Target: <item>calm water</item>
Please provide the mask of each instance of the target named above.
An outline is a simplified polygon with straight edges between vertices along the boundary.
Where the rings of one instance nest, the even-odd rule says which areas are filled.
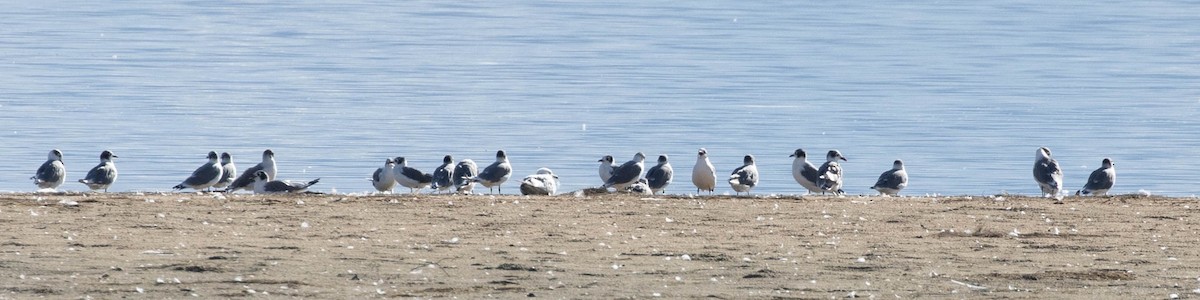
[[[744,1],[668,2],[492,2],[399,1],[318,3],[203,1],[166,3],[155,1],[13,1],[0,14],[0,137],[0,191],[33,191],[30,178],[52,147],[64,150],[70,179],[62,190],[85,190],[76,180],[97,163],[100,150],[114,150],[121,176],[111,191],[167,191],[203,162],[207,150],[231,151],[242,170],[256,164],[264,147],[276,150],[282,179],[323,179],[317,191],[362,192],[372,189],[365,178],[389,156],[407,156],[411,165],[431,172],[445,153],[490,164],[495,149],[507,149],[517,174],[504,192],[518,192],[516,181],[540,167],[553,168],[568,191],[599,184],[595,160],[607,153],[628,161],[636,151],[670,155],[678,176],[668,193],[694,193],[689,177],[697,148],[707,147],[720,174],[728,174],[747,153],[757,156],[763,180],[755,193],[801,193],[790,174],[791,151],[802,146],[819,165],[825,150],[838,148],[846,155],[847,191],[862,195],[893,159],[905,159],[912,180],[905,194],[1038,194],[1030,172],[1036,147],[1049,146],[1064,167],[1067,186],[1077,190],[1104,156],[1115,159],[1119,175],[1116,193],[1148,192],[1176,196],[1196,195],[1200,171],[1200,32],[1194,22],[1200,7],[1186,2],[1045,4],[1038,1],[989,3],[748,3]],[[717,193],[732,193],[726,184]]]

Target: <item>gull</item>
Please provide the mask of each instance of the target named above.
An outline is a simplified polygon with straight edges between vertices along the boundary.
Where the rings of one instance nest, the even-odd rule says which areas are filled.
[[[297,193],[305,192],[310,187],[318,183],[320,178],[312,180],[306,183],[302,182],[297,182],[274,180],[269,180],[266,171],[259,170],[254,173],[253,182],[253,190],[255,194]]]
[[[728,181],[734,191],[738,193],[745,192],[748,194],[758,183],[759,179],[759,174],[752,155],[746,155],[743,160],[744,165],[735,169],[731,174]]]
[[[1076,192],[1076,195],[1107,195],[1109,190],[1115,185],[1116,175],[1115,165],[1110,158],[1104,158],[1102,161],[1102,166],[1091,173],[1088,180],[1083,189]]]
[[[396,165],[392,172],[395,174],[395,181],[402,186],[410,188],[410,192],[414,194],[418,193],[423,188],[431,184],[432,182],[432,175],[420,171],[414,168],[407,166],[406,158],[402,157],[396,157],[394,160]]]
[[[521,182],[520,189],[523,195],[555,195],[559,182],[559,178],[549,168],[538,168],[536,174],[525,177]]]
[[[666,187],[670,184],[673,178],[673,167],[669,164],[667,155],[660,155],[657,160],[658,164],[649,168],[645,176],[648,182],[647,183],[652,192],[656,194],[661,191],[664,191]]]
[[[709,191],[711,193],[715,190],[716,182],[715,168],[708,158],[706,149],[700,148],[698,151],[697,160],[692,173],[692,182],[697,188],[697,194],[701,191]]]
[[[1063,187],[1062,181],[1063,175],[1060,167],[1057,161],[1052,158],[1050,150],[1046,147],[1040,147],[1036,154],[1036,158],[1033,170],[1034,179],[1038,183],[1044,197],[1054,197],[1057,203],[1061,201],[1061,195],[1059,195]]]
[[[644,169],[644,163],[646,156],[641,152],[637,152],[632,160],[626,162],[620,166],[614,169],[613,176],[609,178],[603,186],[603,188],[613,187],[618,191],[623,190],[638,180],[641,176]]]
[[[178,190],[186,188],[191,188],[195,190],[203,190],[211,187],[222,179],[224,170],[220,164],[219,155],[214,151],[210,151],[207,155],[208,162],[198,168],[187,178],[181,183],[172,188]]]
[[[114,158],[119,158],[114,153],[108,150],[104,150],[100,156],[100,163],[88,172],[84,179],[77,180],[84,184],[94,191],[103,189],[106,193],[109,186],[117,179],[118,175],[116,167],[112,160]]]
[[[812,163],[807,160],[806,153],[803,149],[798,148],[789,156],[794,158],[792,165],[792,174],[796,182],[806,189],[809,192],[823,192],[817,183],[820,179],[820,174],[818,169]]]
[[[907,186],[908,180],[908,176],[902,161],[898,159],[894,161],[892,169],[884,172],[880,175],[875,185],[870,188],[882,193],[880,195],[895,196],[903,189]]]
[[[380,192],[391,192],[396,182],[394,174],[395,161],[391,158],[386,158],[383,166],[374,171],[371,178],[371,181],[375,189]]]
[[[498,150],[496,154],[496,161],[482,170],[478,175],[470,178],[470,182],[478,182],[485,187],[489,187],[489,193],[494,186],[500,194],[502,191],[501,185],[511,177],[512,168],[504,150]]]
[[[274,180],[276,176],[277,171],[274,153],[270,148],[263,151],[262,158],[262,162],[246,170],[225,189],[226,192],[232,192],[240,189],[249,190],[253,190],[252,182],[255,177],[255,173],[261,170],[268,176],[268,180]]]
[[[29,179],[34,180],[35,185],[42,189],[57,189],[65,181],[66,173],[65,166],[63,162],[63,153],[58,149],[53,149],[48,154],[47,159],[38,169],[35,175]]]
[[[601,181],[606,183],[612,176],[614,169],[618,167],[614,162],[614,157],[610,155],[606,155],[597,161],[600,163],[598,171]]]
[[[817,183],[823,194],[829,192],[839,195],[845,193],[842,189],[843,181],[843,171],[837,160],[848,161],[838,150],[828,150],[826,158],[826,162],[818,169],[819,179]]]
[[[237,170],[236,166],[233,161],[231,154],[227,152],[223,152],[220,157],[221,157],[221,166],[223,170],[221,180],[216,183],[211,187],[216,188],[223,189],[229,186],[236,178],[237,174]]]
[[[642,195],[651,195],[654,193],[653,189],[649,186],[647,178],[639,178],[639,179],[627,187],[625,191],[630,193]]]
[[[442,164],[436,168],[432,174],[432,179],[431,188],[436,192],[448,191],[453,186],[452,179],[453,175],[454,161],[451,155],[445,155]]]
[[[475,184],[468,179],[478,176],[478,168],[474,161],[470,159],[464,159],[456,164],[452,173],[452,180],[456,193],[470,194]]]

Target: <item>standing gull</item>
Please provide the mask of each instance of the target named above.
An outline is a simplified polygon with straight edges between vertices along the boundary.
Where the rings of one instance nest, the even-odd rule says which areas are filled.
[[[1060,167],[1057,161],[1052,158],[1050,150],[1045,147],[1040,147],[1036,154],[1036,158],[1033,170],[1034,179],[1038,183],[1044,197],[1054,197],[1057,202],[1061,202],[1061,195],[1059,195],[1063,186],[1062,181],[1063,175]]]
[[[614,162],[614,157],[610,155],[606,155],[597,161],[600,163],[598,171],[601,181],[606,183],[612,176],[614,170],[617,166]]]
[[[670,184],[673,178],[673,167],[669,164],[667,155],[660,155],[657,160],[658,164],[649,168],[645,176],[648,182],[647,183],[652,192],[656,194],[661,191],[664,191],[666,187]]]
[[[456,164],[453,170],[452,176],[452,180],[456,193],[470,194],[473,189],[474,183],[468,179],[478,176],[478,169],[476,164],[470,159],[464,159]]]
[[[807,160],[806,153],[803,149],[798,148],[789,156],[794,158],[792,165],[792,174],[796,182],[798,183],[808,191],[813,193],[822,191],[817,183],[820,179],[820,174],[818,169],[812,163]]]
[[[253,182],[253,190],[255,194],[295,193],[300,193],[304,192],[310,187],[318,183],[320,178],[315,179],[306,183],[304,182],[297,182],[274,180],[269,180],[265,171],[259,170],[254,173]]]
[[[908,176],[902,161],[898,159],[894,161],[892,169],[884,172],[880,175],[875,185],[870,188],[882,193],[881,195],[895,196],[903,189],[907,186],[908,180]]]
[[[258,171],[263,171],[267,176],[268,180],[274,180],[276,176],[277,172],[276,164],[274,154],[270,148],[263,151],[262,158],[262,162],[246,170],[226,188],[225,192],[232,192],[240,189],[249,190],[253,189],[252,183],[256,175],[253,175]]]
[[[104,150],[100,156],[101,162],[89,171],[86,176],[78,181],[88,186],[93,191],[104,189],[106,193],[109,186],[114,183],[118,176],[117,170],[115,164],[111,159],[119,157],[109,150]]]
[[[451,155],[445,155],[442,164],[436,168],[432,174],[432,179],[431,188],[436,192],[441,192],[448,191],[453,185],[452,179],[453,175],[454,161]]]
[[[759,174],[752,155],[746,155],[744,158],[744,165],[735,169],[728,180],[733,190],[738,193],[745,192],[748,194],[758,183],[759,179]]]
[[[711,193],[715,190],[716,184],[716,177],[715,168],[708,158],[706,149],[700,148],[698,151],[697,160],[692,173],[692,182],[697,188],[697,193],[703,190]]]
[[[371,178],[371,181],[375,189],[380,192],[391,192],[396,182],[394,174],[395,161],[391,158],[386,158],[383,166],[374,171]]]
[[[1083,189],[1076,192],[1076,196],[1083,195],[1107,195],[1109,190],[1114,186],[1116,177],[1115,165],[1110,158],[1104,158],[1102,161],[1102,166],[1091,173],[1088,180]]]
[[[38,169],[35,175],[31,178],[40,189],[57,189],[65,181],[66,173],[65,166],[63,162],[63,155],[61,151],[57,149],[53,149],[48,154],[47,159]]]
[[[191,188],[195,190],[203,190],[211,187],[222,179],[224,170],[220,164],[219,155],[214,151],[210,151],[207,155],[208,162],[198,168],[187,178],[181,183],[172,188],[178,190],[186,188]]]
[[[609,178],[603,186],[605,188],[614,187],[617,191],[621,191],[638,180],[641,176],[644,169],[644,163],[646,156],[641,152],[637,152],[632,160],[626,162],[614,170],[613,176]]]
[[[423,188],[431,184],[432,182],[432,175],[407,166],[406,158],[402,157],[396,157],[394,160],[396,165],[393,171],[395,175],[395,181],[402,186],[410,188],[410,192],[414,194],[418,193]]]
[[[818,184],[823,194],[829,192],[839,195],[845,193],[842,189],[843,181],[843,171],[837,160],[848,161],[838,150],[831,150],[827,152],[826,161],[818,170],[819,177]]]
[[[221,166],[223,170],[222,176],[220,181],[213,185],[213,188],[219,189],[223,189],[229,186],[236,178],[237,174],[237,170],[236,166],[233,161],[231,154],[227,152],[223,152],[221,155]]]
[[[559,182],[559,178],[548,168],[539,168],[535,175],[530,175],[524,178],[521,183],[520,188],[522,195],[553,195],[556,193]]]
[[[494,186],[498,193],[502,193],[502,189],[501,185],[511,177],[512,168],[504,150],[498,150],[496,154],[496,161],[482,170],[478,175],[470,178],[470,182],[478,182],[485,187],[489,187],[489,194]]]

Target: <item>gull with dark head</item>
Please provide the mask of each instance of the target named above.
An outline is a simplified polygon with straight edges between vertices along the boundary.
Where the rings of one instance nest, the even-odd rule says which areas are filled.
[[[482,170],[477,176],[471,177],[470,181],[479,183],[485,187],[489,187],[489,193],[494,186],[496,188],[498,193],[502,193],[501,185],[511,177],[512,169],[511,165],[504,150],[498,150],[496,154],[496,161]]]
[[[662,191],[672,182],[673,176],[673,169],[668,160],[668,156],[664,154],[659,156],[657,161],[657,165],[650,167],[645,176],[648,185],[652,191],[652,192],[656,194]]]
[[[236,178],[237,174],[237,170],[236,166],[233,161],[231,154],[227,152],[223,152],[220,157],[221,159],[221,165],[223,172],[220,180],[215,184],[212,187],[216,189],[223,189],[228,187]]]
[[[823,194],[829,192],[839,196],[845,192],[842,190],[843,182],[843,171],[838,161],[848,161],[838,150],[828,150],[826,158],[826,162],[818,169],[819,179],[817,183]]]
[[[56,189],[65,182],[66,174],[65,166],[63,162],[63,155],[61,151],[57,149],[53,149],[48,154],[47,159],[38,169],[34,176],[30,178],[39,189]]]
[[[395,181],[402,186],[410,188],[410,192],[414,194],[418,193],[423,188],[430,185],[432,182],[432,175],[421,171],[411,167],[407,166],[406,158],[402,157],[396,157],[394,160],[396,165],[393,171],[395,175]]]
[[[600,163],[598,171],[600,178],[602,182],[607,183],[612,176],[614,169],[618,167],[615,163],[614,157],[610,155],[606,155],[597,161]]]
[[[631,184],[623,190],[629,193],[641,195],[653,195],[654,193],[653,189],[649,186],[647,178],[639,178],[638,180]]]
[[[472,192],[475,183],[469,180],[473,178],[478,175],[478,169],[476,164],[470,159],[464,159],[455,165],[452,174],[452,182],[455,188],[456,193],[469,194]]]
[[[84,179],[77,180],[79,182],[85,184],[93,191],[102,190],[106,191],[114,183],[118,176],[117,170],[115,164],[111,159],[119,157],[109,150],[104,150],[100,156],[100,163],[88,172]]]
[[[798,148],[789,156],[794,158],[792,165],[792,173],[794,180],[809,192],[814,193],[823,191],[818,184],[821,175],[817,167],[807,160],[806,153],[803,149]]]
[[[453,178],[454,161],[451,155],[445,155],[443,158],[443,163],[435,169],[432,175],[432,179],[431,188],[436,192],[443,192],[448,191],[453,185],[452,176]]]
[[[383,166],[376,169],[372,175],[371,180],[374,188],[379,192],[391,192],[396,182],[394,174],[395,161],[391,158],[386,158]]]
[[[255,173],[261,170],[268,176],[268,180],[274,180],[277,174],[277,170],[274,152],[270,149],[263,150],[262,161],[258,164],[246,170],[231,183],[226,188],[225,192],[231,192],[243,189],[246,190],[253,190],[252,183],[255,177]]]
[[[1046,147],[1040,147],[1037,151],[1033,171],[1034,179],[1038,184],[1042,192],[1043,196],[1055,198],[1057,202],[1061,202],[1062,197],[1060,193],[1064,184],[1062,180],[1063,176],[1062,171],[1057,161],[1053,159],[1050,150]]]
[[[536,174],[525,177],[522,181],[520,187],[522,195],[553,195],[556,193],[559,182],[559,178],[549,168],[538,168]]]
[[[1077,191],[1075,195],[1108,195],[1109,190],[1115,185],[1116,175],[1115,165],[1110,158],[1104,158],[1102,161],[1102,166],[1091,173],[1083,189]]]
[[[882,193],[880,195],[895,196],[903,189],[907,186],[908,180],[908,176],[902,161],[898,159],[894,161],[892,169],[884,172],[880,175],[875,184],[870,188]]]
[[[220,159],[218,155],[215,151],[210,151],[207,155],[208,162],[199,167],[187,178],[181,183],[172,188],[178,190],[189,188],[196,190],[203,190],[211,187],[222,179],[224,170],[220,164]]]
[[[315,179],[308,182],[296,182],[276,180],[269,180],[265,171],[259,170],[254,173],[252,186],[255,194],[267,194],[290,193],[300,193],[304,192],[310,187],[318,183],[320,178]]]
[[[697,194],[701,191],[707,191],[711,194],[715,190],[716,184],[716,174],[714,166],[710,161],[707,155],[707,150],[704,148],[700,148],[697,155],[697,159],[692,172],[692,182],[697,188]]]
[[[728,181],[734,191],[739,194],[743,192],[749,193],[759,182],[759,176],[753,155],[746,155],[743,160],[744,165],[735,169],[731,174]]]
[[[613,170],[613,176],[609,178],[603,186],[605,188],[614,187],[617,191],[621,191],[638,180],[641,176],[644,169],[644,163],[646,156],[641,152],[637,152],[632,160],[626,162]]]

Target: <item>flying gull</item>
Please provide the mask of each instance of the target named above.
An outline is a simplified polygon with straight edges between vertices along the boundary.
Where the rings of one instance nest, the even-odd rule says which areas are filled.
[[[673,169],[668,160],[668,156],[664,154],[659,156],[657,161],[657,165],[650,167],[645,176],[648,182],[647,184],[655,194],[665,190],[665,189],[671,182],[673,178]]]
[[[555,195],[559,181],[558,176],[554,174],[549,168],[539,168],[535,175],[530,175],[524,178],[521,183],[520,188],[522,195]]]
[[[222,179],[224,170],[220,164],[220,160],[218,154],[214,151],[210,151],[207,155],[208,162],[198,168],[187,178],[181,183],[172,188],[178,190],[186,188],[191,188],[195,190],[203,190],[211,187]]]
[[[1034,180],[1038,183],[1044,197],[1054,197],[1057,202],[1061,202],[1061,195],[1059,195],[1063,187],[1062,180],[1063,176],[1062,171],[1057,161],[1052,158],[1050,150],[1045,147],[1040,147],[1037,152],[1033,170]]]
[[[63,162],[63,155],[61,151],[57,149],[53,149],[48,154],[47,159],[38,169],[35,176],[31,177],[37,187],[44,189],[57,189],[65,181],[66,173],[65,166]]]
[[[733,190],[738,193],[746,192],[747,194],[758,184],[759,178],[759,174],[752,155],[746,155],[743,160],[744,165],[735,169],[731,174],[728,180]]]
[[[848,161],[838,150],[831,150],[827,152],[826,161],[818,170],[818,185],[823,194],[829,192],[839,195],[845,193],[842,189],[843,181],[843,171],[837,160]]]
[[[1091,173],[1088,180],[1083,189],[1076,192],[1076,195],[1107,195],[1109,190],[1114,186],[1116,178],[1116,171],[1114,167],[1115,165],[1110,158],[1104,158],[1102,161],[1102,166]]]
[[[77,180],[88,186],[92,191],[103,190],[106,192],[109,186],[114,183],[118,176],[117,170],[115,164],[111,159],[119,157],[109,150],[104,150],[100,156],[100,163],[88,172],[84,179]]]
[[[808,191],[813,193],[822,191],[817,183],[820,179],[820,174],[818,169],[812,163],[807,160],[806,152],[802,148],[798,148],[789,156],[794,158],[792,165],[792,174],[796,182],[798,183]]]
[[[700,148],[697,156],[697,160],[692,173],[692,182],[697,188],[697,193],[703,190],[711,193],[715,190],[716,184],[715,168],[708,158],[706,149]]]
[[[320,178],[315,179],[306,183],[302,182],[296,182],[276,180],[269,180],[266,171],[259,170],[254,173],[253,184],[252,183],[254,194],[298,193],[304,192],[310,187],[318,183]]]
[[[895,196],[903,189],[907,186],[908,180],[908,176],[902,161],[898,159],[894,161],[892,169],[884,172],[880,175],[875,185],[870,188],[882,193],[881,195]]]

